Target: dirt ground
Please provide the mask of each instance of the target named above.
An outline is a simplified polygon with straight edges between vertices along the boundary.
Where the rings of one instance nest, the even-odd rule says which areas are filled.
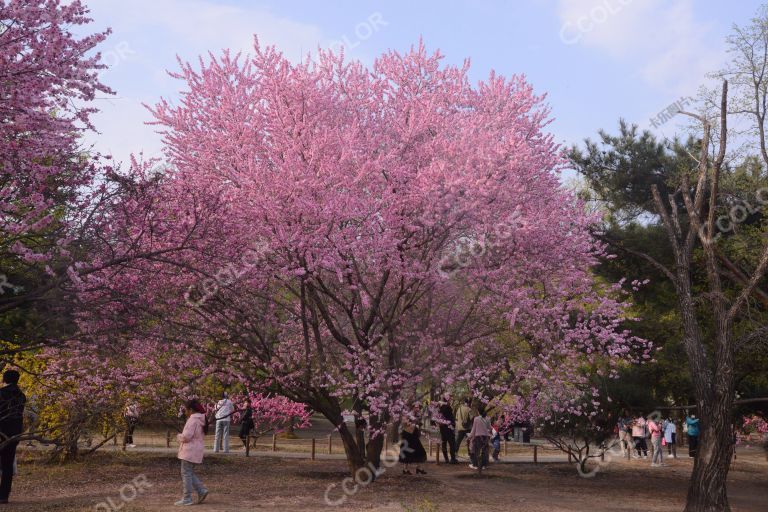
[[[257,510],[262,511],[401,511],[418,512],[479,510],[490,511],[560,512],[565,511],[679,511],[683,508],[687,479],[693,463],[687,458],[667,461],[668,467],[651,468],[648,461],[610,460],[594,478],[581,478],[573,466],[566,463],[503,463],[494,465],[480,476],[463,464],[455,466],[426,464],[427,476],[404,476],[399,466],[390,467],[375,483],[360,488],[342,503],[334,506],[326,503],[326,490],[330,501],[343,500],[342,481],[347,476],[345,462],[338,460],[290,460],[261,456],[257,457],[207,456],[199,475],[211,492],[206,502],[192,509],[200,512]],[[9,511],[109,511],[134,512],[179,510],[172,505],[180,496],[179,462],[168,454],[146,453],[97,453],[82,462],[63,466],[44,464],[39,453],[23,452],[19,459],[19,474],[15,481]],[[729,490],[733,511],[768,511],[768,464],[761,450],[740,452],[731,472]]]

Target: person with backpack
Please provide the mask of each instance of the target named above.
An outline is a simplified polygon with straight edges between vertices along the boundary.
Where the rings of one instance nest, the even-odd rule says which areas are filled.
[[[225,453],[229,453],[229,437],[231,418],[234,412],[234,405],[228,397],[228,393],[224,392],[221,400],[217,403],[215,415],[216,423],[214,445],[214,452],[217,453],[222,449]]]
[[[456,445],[457,454],[460,449],[462,442],[468,435],[472,428],[473,415],[471,408],[471,398],[465,398],[462,404],[460,404],[456,412],[456,423],[458,427]],[[471,452],[469,439],[467,439],[467,446],[468,452]]]
[[[177,458],[181,460],[181,472],[183,487],[183,497],[174,504],[180,506],[193,505],[192,496],[193,489],[198,495],[197,503],[202,503],[210,493],[195,474],[195,468],[202,464],[204,452],[204,438],[207,422],[205,414],[205,408],[194,398],[185,403],[184,412],[187,418],[183,431],[177,437],[179,448]]]

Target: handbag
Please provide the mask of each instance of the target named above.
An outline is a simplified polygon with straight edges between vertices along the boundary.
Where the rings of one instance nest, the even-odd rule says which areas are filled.
[[[667,444],[666,439],[664,436],[662,439],[662,446],[666,446]]]

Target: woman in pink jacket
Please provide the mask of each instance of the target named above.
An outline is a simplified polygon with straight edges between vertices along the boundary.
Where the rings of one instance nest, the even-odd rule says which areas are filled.
[[[196,400],[192,399],[185,404],[185,412],[187,419],[183,430],[177,437],[179,444],[178,457],[181,461],[181,471],[183,486],[183,497],[174,505],[193,505],[192,494],[193,489],[198,493],[198,503],[202,503],[208,495],[208,491],[196,475],[194,470],[196,466],[203,462],[204,442],[205,408]]]

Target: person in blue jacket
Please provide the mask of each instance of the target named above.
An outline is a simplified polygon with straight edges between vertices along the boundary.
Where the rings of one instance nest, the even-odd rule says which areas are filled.
[[[700,425],[700,421],[695,414],[692,414],[686,418],[687,431],[689,446],[689,457],[692,458],[696,456],[699,443]]]

